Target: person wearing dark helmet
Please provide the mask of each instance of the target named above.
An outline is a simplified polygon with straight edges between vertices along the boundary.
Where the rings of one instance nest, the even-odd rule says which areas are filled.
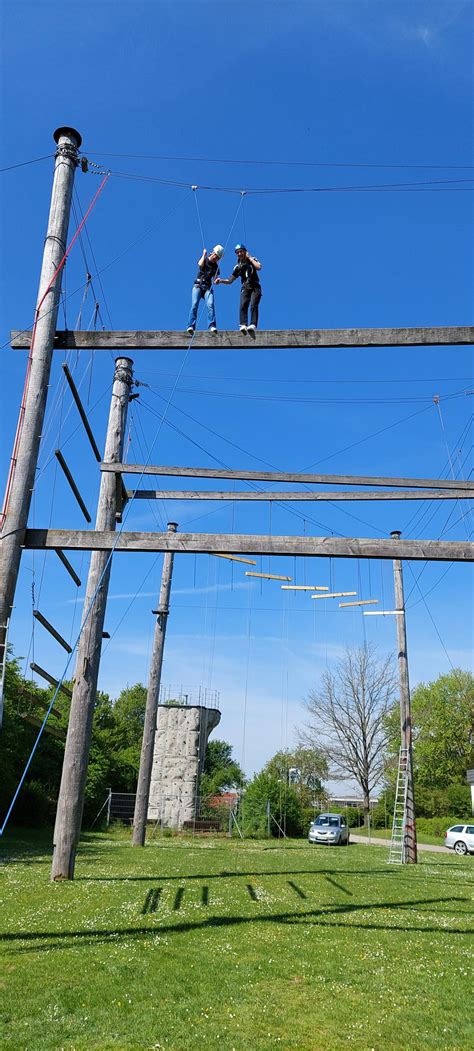
[[[216,283],[230,285],[240,277],[241,281],[240,310],[240,332],[247,332],[254,337],[258,323],[258,312],[262,291],[258,274],[262,267],[261,262],[249,253],[245,245],[237,244],[234,249],[237,256],[237,262],[230,277],[226,279],[218,278]],[[248,324],[248,314],[250,306],[250,324]]]
[[[214,299],[214,294],[211,283],[218,284],[219,262],[224,254],[224,248],[217,244],[208,256],[205,247],[198,262],[198,272],[193,286],[191,307],[187,327],[187,332],[192,335],[195,329],[198,307],[201,299],[205,300],[208,311],[208,323],[209,331],[213,333],[217,332]]]

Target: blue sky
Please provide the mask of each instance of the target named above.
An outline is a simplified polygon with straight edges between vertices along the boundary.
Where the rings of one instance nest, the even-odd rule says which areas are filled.
[[[258,2],[251,5],[169,2],[28,3],[2,4],[2,168],[54,152],[53,129],[69,123],[82,133],[84,154],[113,172],[91,217],[84,247],[107,329],[184,329],[201,240],[199,219],[207,246],[228,242],[222,273],[232,270],[234,242],[244,240],[263,262],[261,328],[281,328],[473,324],[473,184],[473,159],[472,4],[461,2]],[[131,408],[128,461],[303,470],[311,467],[333,473],[471,477],[473,358],[468,348],[262,352],[256,345],[242,352],[136,352],[135,377],[145,385]],[[251,581],[240,566],[204,556],[176,560],[163,682],[202,685],[221,691],[222,722],[218,733],[229,740],[249,773],[280,747],[290,745],[303,716],[302,700],[347,646],[371,639],[384,653],[395,648],[395,623],[281,591],[277,583]],[[199,530],[383,537],[398,527],[406,537],[473,538],[467,505],[409,503],[294,506],[288,509],[256,504],[137,506],[128,511],[126,529],[160,529],[168,519]],[[52,159],[2,173],[2,324],[3,362],[1,470],[6,476],[26,364],[25,355],[8,349],[9,330],[31,326],[49,202]],[[471,662],[473,623],[471,566],[405,565],[411,685]],[[114,560],[100,685],[115,697],[123,685],[147,678],[161,558],[118,554]],[[82,528],[83,519],[53,461],[60,446],[93,514],[100,477],[61,378],[61,354],[55,357],[31,525]],[[16,653],[61,675],[63,653],[39,626],[32,637],[32,584],[37,606],[66,637],[76,639],[82,599],[53,555],[24,556],[10,635]],[[299,583],[329,584],[394,606],[390,563],[263,558],[256,569],[290,575]],[[109,353],[69,359],[99,443],[103,443],[113,367]],[[85,279],[85,260],[77,247],[68,262],[60,327],[76,327]],[[218,327],[237,327],[238,288],[216,291]],[[75,210],[86,208],[98,186],[98,175],[77,173]],[[434,184],[417,190],[336,192],[343,187],[415,182]],[[249,189],[334,188],[332,192],[239,194]],[[91,322],[95,301],[89,295],[83,310],[83,328]],[[87,558],[70,556],[85,581]],[[159,423],[182,368],[164,423]]]

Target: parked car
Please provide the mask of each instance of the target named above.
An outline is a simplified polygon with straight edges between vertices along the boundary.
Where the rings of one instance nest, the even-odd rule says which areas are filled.
[[[469,853],[474,853],[474,824],[469,824],[459,823],[449,828],[445,833],[445,846],[454,850],[458,855],[466,855]]]
[[[331,813],[321,813],[311,824],[308,836],[309,843],[325,843],[329,845],[349,845],[349,828],[343,815]]]

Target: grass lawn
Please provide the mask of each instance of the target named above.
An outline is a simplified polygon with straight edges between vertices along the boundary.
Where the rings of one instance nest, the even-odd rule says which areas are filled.
[[[0,1048],[18,1051],[164,1048],[168,1051],[258,1051],[265,1048],[302,1049],[457,1049],[473,1047],[469,928],[472,915],[474,858],[424,853],[417,867],[388,867],[380,848],[360,844],[345,848],[309,846],[306,841],[291,841],[282,846],[267,842],[239,842],[222,839],[156,839],[143,850],[129,847],[128,832],[84,835],[78,856],[75,882],[49,883],[50,842],[36,834],[9,834],[1,844],[3,865],[0,871],[2,947],[0,983]]]

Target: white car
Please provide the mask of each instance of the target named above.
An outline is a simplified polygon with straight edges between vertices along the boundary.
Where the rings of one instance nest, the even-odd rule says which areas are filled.
[[[310,843],[325,843],[329,845],[349,845],[349,830],[343,815],[331,813],[322,813],[312,823],[309,830],[308,839]]]
[[[474,853],[474,824],[467,824],[459,823],[449,828],[445,833],[445,846],[454,850],[458,855],[466,855],[469,853]]]

